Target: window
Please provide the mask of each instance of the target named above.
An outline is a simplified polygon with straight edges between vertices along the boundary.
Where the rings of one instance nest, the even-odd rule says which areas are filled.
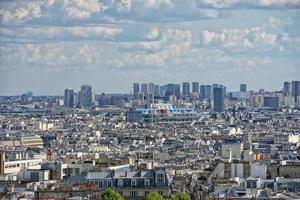
[[[164,174],[157,174],[157,184],[161,184],[160,185],[164,184]]]
[[[123,187],[123,180],[118,180],[118,187]]]
[[[158,192],[162,197],[163,195],[163,191],[158,191]]]
[[[251,182],[249,180],[247,183],[247,188],[251,188]]]
[[[137,183],[135,179],[132,179],[131,181],[131,185],[132,187],[136,187]]]
[[[150,192],[149,191],[145,191],[145,196],[147,196]]]
[[[107,187],[110,187],[108,188],[112,187],[112,182],[109,180],[107,183]]]
[[[145,184],[144,182],[145,186],[146,187],[150,187],[150,179],[145,179]]]
[[[103,186],[103,185],[102,181],[99,181],[99,188],[102,188]]]
[[[136,198],[136,191],[131,191],[131,198]]]

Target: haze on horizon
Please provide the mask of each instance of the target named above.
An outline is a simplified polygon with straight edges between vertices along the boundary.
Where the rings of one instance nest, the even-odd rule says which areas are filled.
[[[238,90],[239,83],[246,83],[249,89],[281,90],[284,81],[300,80],[300,0],[282,0],[278,1],[268,0],[159,0],[43,0],[12,0],[0,2],[0,95],[12,95],[24,93],[29,90],[37,94],[63,94],[63,90],[68,87],[78,90],[81,84],[91,84],[96,93],[107,92],[115,93],[131,91],[133,82],[152,82],[163,84],[171,82],[180,83],[184,81],[198,81],[202,84],[221,83],[227,86],[228,90]]]

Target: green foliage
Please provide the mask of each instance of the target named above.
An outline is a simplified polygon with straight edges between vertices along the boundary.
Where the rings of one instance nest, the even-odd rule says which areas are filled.
[[[164,200],[164,199],[161,195],[156,192],[150,192],[145,198],[145,200]]]
[[[176,193],[176,194],[172,196],[171,200],[191,200],[190,195],[188,193],[184,192],[182,193]]]
[[[124,200],[124,198],[117,192],[111,189],[109,189],[105,191],[101,196],[101,200]]]

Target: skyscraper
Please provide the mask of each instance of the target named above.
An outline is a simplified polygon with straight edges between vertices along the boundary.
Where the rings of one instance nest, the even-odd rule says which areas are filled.
[[[146,96],[148,92],[147,83],[142,83],[141,86],[141,91],[144,95],[145,96]]]
[[[300,81],[292,81],[292,89],[291,93],[292,97],[294,97],[295,102],[297,101],[297,97],[300,96]]]
[[[195,93],[199,93],[199,82],[192,82],[192,92]]]
[[[66,88],[68,89],[65,89],[64,94],[64,105],[67,107],[72,108],[74,104],[74,90],[70,88]]]
[[[165,97],[166,89],[167,89],[167,85],[162,85],[161,87],[160,85],[159,93],[160,91],[160,96],[163,97]]]
[[[174,90],[175,90],[174,94],[176,97],[178,101],[180,98],[180,92],[181,94],[180,89],[180,84],[175,84],[174,86]]]
[[[212,91],[211,86],[212,85],[201,85],[200,88],[200,98],[202,99],[207,98],[205,99],[210,99],[211,95],[211,89]]]
[[[223,112],[224,110],[224,100],[225,96],[224,91],[225,91],[223,87],[215,87],[213,88],[214,104],[214,111],[217,112]]]
[[[151,82],[152,83],[148,83],[147,93],[149,93],[154,94],[155,90],[155,84]]]
[[[175,85],[171,83],[169,84],[167,84],[167,86],[165,94],[165,98],[168,100],[171,95],[175,95]]]
[[[240,84],[240,92],[246,92],[247,90],[247,89],[246,86],[247,88],[246,84]]]
[[[205,85],[200,85],[200,98],[202,101],[205,97]]]
[[[140,84],[138,83],[134,83],[133,86],[133,93],[135,97],[136,99],[137,97],[137,96],[140,91]]]
[[[182,84],[183,96],[189,96],[190,94],[190,83],[188,82],[183,82]]]
[[[284,86],[282,91],[285,96],[289,96],[291,93],[291,83],[286,81],[285,83],[284,81]]]
[[[87,107],[91,106],[92,104],[92,99],[93,99],[92,95],[93,95],[92,91],[92,87],[89,85],[83,85],[82,84],[81,89],[79,93],[79,102],[82,106]]]
[[[159,96],[160,92],[160,86],[159,85],[155,85],[154,96]]]

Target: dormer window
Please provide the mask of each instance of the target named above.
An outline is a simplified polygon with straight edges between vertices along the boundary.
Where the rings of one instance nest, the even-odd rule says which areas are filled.
[[[135,179],[132,179],[131,181],[131,185],[132,187],[136,187],[137,183]]]
[[[150,187],[150,179],[145,179],[145,184],[144,182],[145,186],[146,187]]]
[[[118,187],[123,187],[123,180],[121,179],[119,180],[118,181]]]
[[[157,176],[157,184],[162,185],[165,183],[165,174],[161,173],[158,173]]]

